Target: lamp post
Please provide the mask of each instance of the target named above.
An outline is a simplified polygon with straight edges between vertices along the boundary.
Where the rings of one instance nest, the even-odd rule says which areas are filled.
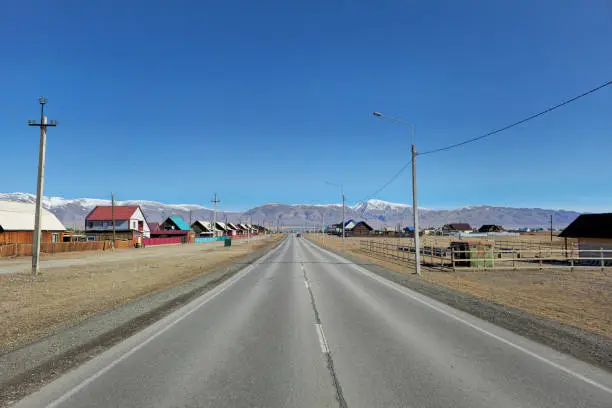
[[[383,119],[389,120],[396,123],[409,126],[410,130],[410,137],[412,161],[412,184],[413,206],[414,241],[415,245],[415,255],[416,273],[421,276],[420,253],[420,241],[419,232],[418,213],[417,190],[416,167],[416,155],[417,157],[416,147],[414,143],[414,126],[409,122],[396,118],[384,115],[379,112],[373,112],[373,116]]]
[[[342,250],[344,253],[345,249],[345,197],[342,183],[340,184],[332,183],[328,181],[325,183],[333,186],[340,187],[341,191],[342,199]]]
[[[41,96],[38,101],[41,106],[40,115],[40,124],[34,120],[27,120],[29,126],[35,126],[40,128],[39,156],[38,167],[37,187],[33,237],[32,258],[32,274],[37,275],[39,271],[39,263],[41,232],[42,201],[44,186],[44,175],[46,144],[46,128],[50,126],[53,127],[57,126],[58,122],[54,120],[48,122],[46,116],[44,116],[44,107],[48,100]]]

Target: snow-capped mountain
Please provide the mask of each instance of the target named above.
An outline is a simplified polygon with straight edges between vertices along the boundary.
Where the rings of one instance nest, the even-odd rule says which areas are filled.
[[[507,228],[530,227],[547,227],[552,214],[555,227],[565,227],[580,214],[573,211],[532,208],[520,208],[485,206],[470,206],[449,210],[438,210],[419,208],[422,227],[436,227],[447,223],[466,222],[476,227],[486,224],[499,224]],[[338,223],[342,218],[342,204],[302,204],[290,205],[278,203],[268,203],[248,210],[242,213],[217,211],[217,220],[234,222],[243,221],[248,217],[256,224],[274,224],[279,223],[289,226],[316,225]],[[409,204],[394,203],[378,200],[370,200],[353,206],[345,206],[345,219],[365,220],[376,228],[412,225],[412,208]],[[193,219],[211,220],[213,211],[209,208],[191,204],[166,204],[158,202],[141,200],[116,201],[116,205],[140,205],[148,220],[154,222],[162,220],[169,216],[180,216],[186,220]],[[65,199],[60,197],[44,197],[43,206],[51,211],[68,227],[82,227],[86,215],[97,205],[110,205],[110,200],[90,198]],[[6,200],[26,202],[35,202],[35,195],[24,193],[0,194],[0,200]]]
[[[43,207],[51,211],[68,227],[83,227],[85,216],[90,212],[98,205],[111,205],[111,201],[106,199],[86,198],[67,199],[60,197],[53,197],[43,196]],[[191,219],[194,220],[198,219],[207,220],[211,219],[213,210],[199,205],[191,204],[166,204],[154,201],[140,200],[124,200],[122,201],[116,200],[115,205],[140,205],[148,220],[153,222],[157,222],[164,219],[169,216],[180,216],[189,221],[191,210]],[[0,193],[0,200],[4,200],[34,203],[36,200],[35,194],[23,193]],[[217,219],[224,222],[226,215],[228,219],[236,220],[236,213],[217,211]]]

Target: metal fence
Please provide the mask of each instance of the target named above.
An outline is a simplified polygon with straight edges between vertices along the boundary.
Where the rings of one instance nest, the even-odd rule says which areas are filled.
[[[488,246],[476,246],[470,249],[460,250],[454,248],[430,245],[423,245],[420,252],[422,264],[426,266],[437,267],[455,270],[481,270],[504,269],[508,270],[531,269],[589,269],[612,270],[612,250],[602,249],[581,249],[574,247],[566,248],[545,247],[533,249],[517,248],[507,248],[503,246],[492,245]],[[414,246],[391,240],[359,240],[359,251],[371,256],[392,262],[401,264],[414,263],[415,255],[415,250]]]

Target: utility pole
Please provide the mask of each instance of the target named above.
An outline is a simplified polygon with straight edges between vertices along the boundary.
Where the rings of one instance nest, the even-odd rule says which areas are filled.
[[[345,197],[343,187],[341,187],[342,193],[342,251],[345,252]]]
[[[413,203],[413,209],[412,207],[413,215],[414,233],[415,255],[416,273],[421,276],[420,253],[420,242],[418,218],[418,205],[417,194],[416,171],[416,158],[417,154],[414,142],[414,127],[411,123],[404,120],[384,115],[379,112],[373,112],[373,116],[389,120],[396,123],[409,126],[410,128],[410,138],[412,158],[412,181]]]
[[[420,238],[419,234],[418,211],[417,189],[416,166],[416,158],[417,154],[415,146],[413,142],[411,149],[412,157],[412,181],[413,203],[413,213],[414,233],[415,253],[416,273],[421,276],[420,253]]]
[[[189,224],[191,227],[192,221],[192,211],[190,208],[189,213]]]
[[[217,203],[221,202],[218,200],[217,199],[217,194],[215,191],[214,195],[214,199],[210,201],[214,203],[214,207],[213,224],[212,228],[213,232],[213,236],[215,237],[217,236],[216,231],[216,209]]]
[[[551,243],[553,240],[553,216],[551,212],[550,219],[550,237]]]
[[[114,193],[111,193],[111,215],[112,219],[113,237],[113,242],[112,246],[114,250],[115,248],[116,232],[115,213],[115,206]]]
[[[41,96],[38,101],[41,106],[40,123],[37,123],[36,120],[27,120],[29,126],[36,126],[40,128],[39,155],[38,168],[36,204],[34,218],[34,223],[32,255],[32,274],[37,275],[39,271],[39,262],[41,234],[42,201],[44,186],[44,175],[46,144],[46,128],[49,126],[55,127],[59,122],[52,120],[48,123],[47,118],[44,114],[44,107],[48,100]]]

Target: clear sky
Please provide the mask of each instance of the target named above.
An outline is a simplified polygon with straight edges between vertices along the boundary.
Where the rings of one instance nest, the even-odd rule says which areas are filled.
[[[118,199],[144,199],[175,203],[199,203],[208,206],[215,190],[224,209],[243,209],[266,202],[301,203],[339,202],[339,191],[324,181],[343,182],[350,204],[368,197],[410,159],[409,128],[371,117],[372,110],[407,119],[415,125],[417,151],[424,151],[483,134],[555,104],[612,79],[612,1],[546,1],[266,0],[248,1],[30,1],[5,1],[0,19],[0,131],[3,175],[0,192],[35,192],[38,133],[24,121],[38,116],[37,96],[48,97],[47,116],[60,121],[58,128],[49,129],[45,195],[105,198],[114,190]],[[612,210],[612,88],[608,88],[547,115],[480,142],[418,159],[419,205],[440,209],[482,204],[573,209],[591,211]],[[410,204],[410,172],[406,172],[375,198]]]

